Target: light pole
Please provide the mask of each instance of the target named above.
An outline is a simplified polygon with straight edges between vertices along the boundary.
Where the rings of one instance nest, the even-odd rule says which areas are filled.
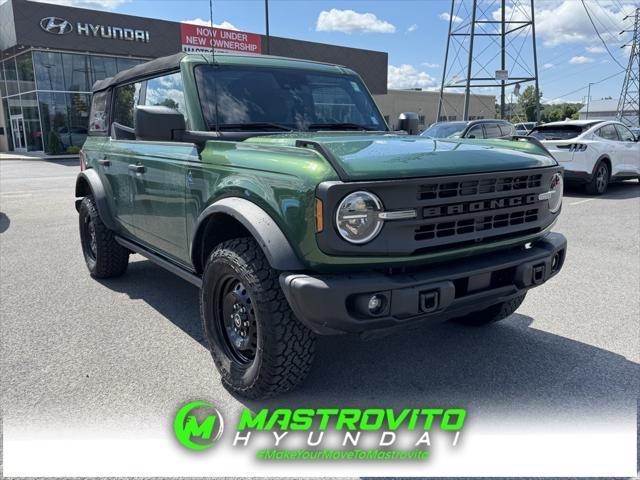
[[[595,84],[596,83],[589,83],[588,85],[587,104],[585,119],[588,119],[589,117],[590,99],[590,94],[591,86]]]
[[[269,22],[269,9],[268,0],[265,0],[265,13],[266,35],[266,53],[270,55],[270,43]]]

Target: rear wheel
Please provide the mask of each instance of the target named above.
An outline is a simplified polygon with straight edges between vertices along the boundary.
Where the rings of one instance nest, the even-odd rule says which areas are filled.
[[[292,389],[303,381],[311,368],[315,347],[315,335],[296,319],[290,308],[279,285],[277,272],[271,268],[260,247],[253,238],[239,238],[224,242],[217,246],[209,257],[205,268],[201,293],[201,313],[204,329],[215,364],[220,373],[223,384],[230,390],[242,396],[252,398],[266,398]]]
[[[600,195],[605,193],[607,189],[609,183],[610,177],[610,173],[609,168],[606,162],[599,162],[594,171],[593,177],[589,183],[587,183],[585,187],[588,194]]]
[[[526,293],[522,294],[509,300],[509,301],[494,305],[484,310],[466,315],[458,318],[452,319],[453,322],[465,325],[474,326],[482,326],[500,321],[512,315],[519,307],[525,299]]]
[[[82,249],[86,265],[93,277],[100,278],[118,277],[126,272],[130,252],[115,241],[113,232],[106,227],[100,217],[93,196],[87,196],[81,201],[79,212],[79,227]]]

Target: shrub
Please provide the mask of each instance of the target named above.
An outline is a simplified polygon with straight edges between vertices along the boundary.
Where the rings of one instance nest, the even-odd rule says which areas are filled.
[[[58,136],[54,131],[50,131],[48,135],[48,144],[47,153],[53,155],[57,155],[63,153],[63,146]]]

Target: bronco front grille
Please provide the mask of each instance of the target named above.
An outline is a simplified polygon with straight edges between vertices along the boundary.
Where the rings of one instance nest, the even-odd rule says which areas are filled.
[[[333,229],[326,229],[317,236],[319,246],[326,253],[337,255],[411,255],[500,241],[541,231],[553,222],[555,215],[550,213],[546,198],[540,199],[539,195],[548,191],[552,175],[558,171],[558,166],[529,170],[388,181],[344,183],[340,182],[327,182],[327,187],[318,191],[318,195],[329,209],[325,214],[325,218],[333,216],[334,208],[345,195],[357,189],[369,190],[379,196],[386,211],[416,209],[416,218],[385,222],[381,232],[374,240],[366,244],[354,246],[342,240]]]

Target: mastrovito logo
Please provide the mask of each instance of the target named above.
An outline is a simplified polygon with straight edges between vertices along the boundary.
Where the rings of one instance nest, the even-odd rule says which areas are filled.
[[[180,408],[175,416],[173,425],[175,434],[180,443],[187,448],[193,450],[204,450],[210,448],[222,435],[224,428],[224,423],[223,418],[218,410],[209,403],[201,401],[195,401],[187,404]]]

